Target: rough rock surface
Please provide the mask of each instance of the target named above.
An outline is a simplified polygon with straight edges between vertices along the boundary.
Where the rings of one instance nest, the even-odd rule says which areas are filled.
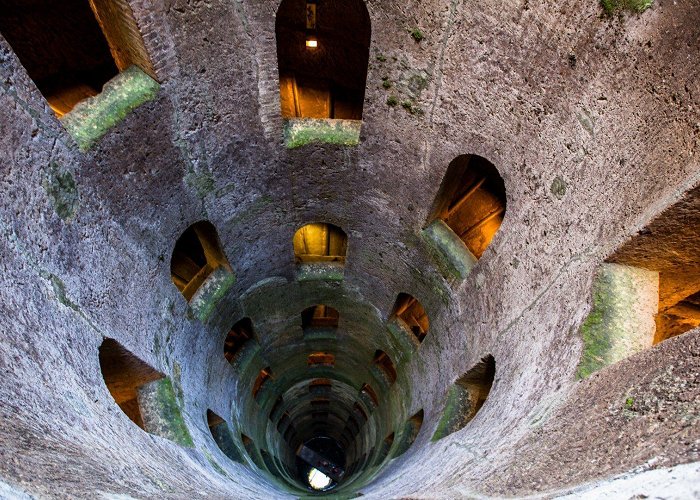
[[[308,306],[325,301],[341,310],[336,370],[353,383],[372,374],[369,365],[377,346],[396,347],[385,324],[399,292],[419,297],[430,317],[430,331],[418,350],[401,362],[398,391],[385,390],[367,438],[377,442],[421,408],[426,416],[414,445],[356,489],[371,498],[449,498],[555,492],[638,468],[668,466],[699,460],[698,330],[676,337],[577,382],[575,375],[583,347],[579,328],[590,310],[592,281],[600,264],[665,209],[683,201],[700,183],[700,11],[695,0],[660,1],[641,15],[604,16],[597,2],[369,0],[372,40],[360,143],[356,146],[313,144],[288,150],[280,114],[275,43],[275,0],[132,2],[136,17],[148,22],[148,46],[165,50],[167,74],[155,99],[135,109],[86,152],[81,152],[50,110],[5,41],[0,37],[0,307],[3,339],[0,348],[0,494],[54,498],[275,498],[288,494],[252,463],[231,462],[218,448],[207,427],[207,408],[222,416],[238,436],[243,431],[261,445],[274,446],[264,413],[251,398],[251,385],[265,358],[283,381],[295,379],[308,353],[298,315]],[[420,235],[448,164],[459,154],[479,154],[497,166],[507,187],[507,215],[493,242],[465,280],[446,280]],[[139,430],[119,409],[102,381],[97,349],[108,336],[175,382],[182,392],[181,412],[194,444],[190,449]],[[189,225],[205,218],[215,225],[236,279],[202,324],[170,280],[169,260],[176,240]],[[291,240],[296,229],[315,220],[335,224],[348,232],[349,247],[342,281],[297,281]],[[488,353],[496,359],[496,378],[486,404],[467,427],[433,443],[430,439],[442,414],[448,386]],[[225,362],[221,348],[228,328],[245,314],[252,318],[262,353],[241,373]],[[668,481],[692,486],[693,476],[678,474]],[[391,92],[411,106],[387,106]],[[387,75],[396,85],[389,91],[381,85]],[[419,42],[410,33],[417,28],[424,36]]]

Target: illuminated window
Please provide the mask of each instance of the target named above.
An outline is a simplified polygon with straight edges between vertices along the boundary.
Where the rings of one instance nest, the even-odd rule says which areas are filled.
[[[376,350],[374,357],[373,362],[384,374],[389,382],[391,384],[395,383],[397,378],[397,374],[396,369],[391,359],[385,352],[381,350]]]
[[[318,378],[320,379],[315,379],[310,382],[309,386],[309,390],[312,394],[317,391],[325,392],[330,390],[332,386],[332,383],[330,379],[322,378]]]
[[[503,220],[506,208],[505,186],[503,180],[495,167],[482,157],[475,155],[461,155],[451,162],[444,177],[429,220],[441,219],[464,243],[476,259],[480,258],[493,239]]]
[[[228,333],[224,343],[224,355],[227,361],[231,362],[247,342],[253,338],[253,334],[252,321],[248,318],[243,318],[234,325]]]
[[[270,367],[268,367],[261,370],[258,375],[254,383],[252,388],[252,392],[253,398],[257,398],[263,386],[272,376],[272,371]]]
[[[164,378],[163,374],[157,371],[134,355],[113,339],[105,339],[99,349],[99,360],[103,378],[110,393],[121,410],[136,424],[145,430],[138,399],[138,388],[146,384]]]
[[[317,352],[309,355],[308,358],[307,363],[309,367],[320,367],[318,366],[327,367],[333,367],[335,363],[335,355],[329,353],[321,352]]]
[[[135,64],[155,78],[153,68],[128,2],[115,2],[107,0],[62,0],[59,4],[45,0],[22,2],[11,0],[0,0],[0,33],[9,43],[27,72],[59,118],[69,112],[79,102],[100,93],[104,84],[119,72]]]
[[[323,305],[316,305],[304,310],[301,315],[303,329],[322,328],[337,328],[339,321],[339,312],[333,308]]]
[[[399,293],[391,315],[391,319],[398,321],[406,327],[409,331],[413,333],[419,342],[423,341],[428,332],[429,326],[429,320],[426,311],[417,299],[410,295],[405,293]]]
[[[308,483],[314,490],[323,491],[327,490],[332,484],[332,479],[321,472],[315,468],[311,468],[308,474]]]
[[[296,263],[323,262],[336,262],[344,265],[347,251],[347,236],[344,231],[340,228],[331,224],[321,223],[313,223],[304,226],[297,231],[294,236],[293,243]]]
[[[281,110],[285,118],[310,118],[361,119],[367,75],[371,29],[369,15],[363,0],[346,0],[342,2],[330,2],[307,0],[283,0],[277,11],[276,22],[277,51],[279,65]]]
[[[495,375],[495,359],[489,355],[484,358],[455,382],[449,390],[444,412],[432,439],[435,441],[463,428],[473,419],[485,403],[491,390]]]
[[[171,259],[171,274],[173,282],[189,302],[195,293],[212,272],[222,267],[231,273],[231,269],[218,237],[215,227],[208,221],[200,221],[190,226],[180,237],[177,241]]]

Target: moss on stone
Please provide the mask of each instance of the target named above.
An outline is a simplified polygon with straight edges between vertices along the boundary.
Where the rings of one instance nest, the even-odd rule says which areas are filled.
[[[304,328],[304,339],[308,341],[333,340],[337,340],[337,329],[330,327],[314,327],[310,328]]]
[[[420,42],[425,38],[423,32],[418,28],[414,28],[410,30],[409,31],[409,32],[411,36],[416,42]]]
[[[447,279],[451,278],[461,280],[466,278],[476,264],[477,260],[464,243],[442,220],[437,219],[421,232],[423,239],[427,244],[429,251],[441,272]]]
[[[63,305],[77,312],[80,312],[79,307],[67,297],[65,286],[64,282],[58,277],[52,274],[47,276],[51,283],[54,292],[58,301]]]
[[[106,83],[101,93],[94,97],[86,99],[78,104],[68,113],[61,118],[63,126],[78,144],[81,151],[87,151],[113,127],[120,123],[132,111],[143,104],[154,99],[161,87],[158,83],[136,66],[132,66]]]
[[[208,461],[216,471],[220,474],[226,477],[226,473],[224,469],[215,461],[213,457],[209,452],[205,450],[204,454]]]
[[[203,198],[208,194],[214,191],[215,185],[213,175],[208,169],[201,172],[196,172],[193,170],[189,170],[185,177],[185,181],[189,187],[194,190],[199,198]]]
[[[251,340],[246,342],[241,349],[232,360],[231,363],[232,368],[238,373],[243,373],[259,352],[261,348],[257,341]]]
[[[235,275],[228,269],[222,266],[215,269],[204,282],[195,294],[190,302],[190,308],[195,316],[202,322],[206,322],[220,301],[235,283]]]
[[[643,12],[652,6],[654,0],[600,0],[601,5],[606,13],[606,14],[611,15],[616,12],[625,11],[639,13]]]
[[[577,372],[577,378],[584,378],[606,366],[616,362],[651,345],[653,340],[654,328],[654,317],[658,308],[658,273],[616,264],[603,264],[596,277],[593,286],[593,305],[590,313],[581,327],[584,348]]]
[[[79,204],[79,196],[75,181],[71,172],[63,169],[57,163],[52,162],[47,170],[44,180],[43,186],[58,216],[65,221],[72,219],[77,211]]]
[[[188,430],[178,404],[173,385],[168,377],[140,386],[138,393],[138,400],[143,420],[145,431],[170,440],[185,447],[194,447],[194,442]]]
[[[449,389],[443,413],[435,432],[432,437],[432,441],[436,441],[464,427],[469,421],[471,414],[470,408],[471,404],[467,389],[458,384],[455,384]]]
[[[392,340],[392,350],[394,355],[393,359],[397,368],[407,362],[418,348],[420,344],[417,338],[410,331],[400,319],[396,318],[392,318],[387,323],[387,328],[390,334],[389,338]]]
[[[284,130],[284,134],[285,144],[287,148],[292,149],[313,143],[320,143],[351,146],[355,146],[359,144],[361,126],[362,122],[357,120],[321,119],[303,118],[285,119]]]
[[[296,281],[342,281],[344,278],[344,266],[339,263],[335,263],[331,262],[327,263],[318,262],[316,263],[306,263],[298,265],[296,271]]]

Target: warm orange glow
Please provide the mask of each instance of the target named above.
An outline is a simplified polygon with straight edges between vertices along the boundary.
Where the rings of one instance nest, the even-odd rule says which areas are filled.
[[[306,47],[311,48],[317,48],[318,46],[318,41],[315,39],[310,39],[306,40]]]

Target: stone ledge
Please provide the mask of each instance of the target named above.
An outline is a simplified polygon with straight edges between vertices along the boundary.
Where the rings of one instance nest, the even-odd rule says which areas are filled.
[[[465,279],[479,260],[472,254],[464,243],[443,220],[437,219],[422,231],[421,234],[428,247],[442,274],[447,278],[455,278],[459,280]]]
[[[296,281],[342,281],[344,278],[344,265],[339,263],[331,262],[316,262],[314,263],[306,263],[298,265],[296,271]]]
[[[156,98],[161,85],[136,66],[131,66],[106,83],[101,93],[95,96],[82,101],[60,119],[65,129],[77,143],[80,150],[84,152],[88,150],[111,129],[124,120],[128,114],[143,104]]]
[[[231,271],[222,266],[215,269],[207,278],[194,295],[189,305],[192,312],[202,323],[206,322],[209,318],[217,305],[235,283],[235,277]]]
[[[164,378],[141,386],[138,391],[138,401],[145,430],[150,433],[170,440],[185,447],[193,447],[194,443],[184,420],[176,399],[174,388],[169,378]]]
[[[362,121],[358,120],[324,119],[306,118],[293,118],[284,120],[284,134],[285,146],[290,149],[296,148],[313,143],[320,143],[350,146],[355,146],[359,144]]]

